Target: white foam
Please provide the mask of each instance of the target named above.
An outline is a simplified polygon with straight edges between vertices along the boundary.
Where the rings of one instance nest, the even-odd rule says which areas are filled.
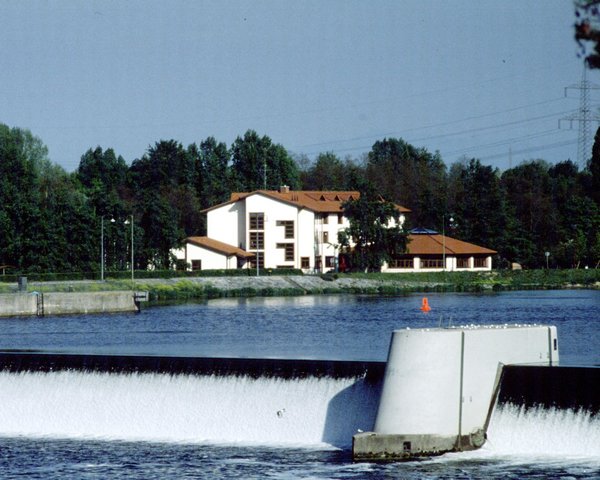
[[[574,465],[581,464],[600,469],[600,416],[586,411],[580,411],[553,409],[528,409],[518,406],[507,404],[495,409],[488,430],[488,440],[480,450],[444,456],[449,460],[483,459],[487,460],[495,459],[512,464]]]
[[[295,445],[321,448],[348,447],[357,429],[371,430],[378,399],[374,389],[360,379],[311,378],[296,380],[270,378],[226,377],[151,374],[117,374],[65,371],[49,373],[32,372],[10,373],[0,371],[0,436],[112,439],[118,440],[199,443],[214,443],[285,446]]]

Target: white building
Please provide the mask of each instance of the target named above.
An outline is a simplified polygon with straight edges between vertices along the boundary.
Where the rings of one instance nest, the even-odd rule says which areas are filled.
[[[190,237],[185,240],[183,248],[173,252],[180,263],[193,270],[208,269],[256,268],[256,262],[260,268],[301,268],[304,272],[332,270],[338,266],[339,250],[337,243],[338,231],[348,227],[349,223],[343,212],[342,205],[345,201],[359,198],[360,193],[356,191],[292,191],[286,186],[277,191],[260,190],[247,193],[232,193],[230,201],[207,209],[207,237]],[[417,251],[410,253],[412,241],[408,243],[409,252],[382,269],[392,271],[417,271],[442,269],[442,261],[446,263],[446,269],[491,269],[491,254],[496,252],[462,242],[460,252],[462,258],[472,258],[465,263],[462,259],[459,263],[449,247],[444,252],[441,245],[436,255],[430,244],[426,252]],[[403,223],[408,209],[397,205],[400,215],[400,222]],[[447,240],[448,246],[457,244],[458,240],[437,236]],[[485,254],[485,263],[473,259]],[[422,238],[414,244],[423,245]],[[430,235],[430,243],[437,240]],[[432,257],[440,257],[435,261]]]

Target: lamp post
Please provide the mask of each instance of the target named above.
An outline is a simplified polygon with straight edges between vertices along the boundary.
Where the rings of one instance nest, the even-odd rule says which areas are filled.
[[[133,214],[130,215],[130,220],[126,219],[124,223],[125,225],[130,224],[131,228],[131,274],[132,290],[134,290],[135,281],[134,278],[134,229]]]
[[[446,214],[443,214],[442,235],[443,259],[443,271],[446,271],[446,245],[445,230],[445,226]],[[451,224],[454,220],[451,214],[448,219]]]
[[[101,280],[103,283],[104,279],[104,261],[105,263],[104,256],[104,216],[101,216],[101,257],[100,261],[101,271]]]
[[[131,235],[130,233],[131,239],[131,275],[132,291],[135,285],[134,280],[134,229],[133,214],[131,214],[129,219],[126,219],[122,224],[131,226]],[[116,221],[113,217],[110,223],[115,223]]]

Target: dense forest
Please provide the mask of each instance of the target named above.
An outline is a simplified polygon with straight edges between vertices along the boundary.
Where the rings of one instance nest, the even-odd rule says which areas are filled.
[[[282,185],[304,190],[375,190],[383,199],[411,208],[407,226],[433,228],[448,235],[497,250],[494,268],[506,268],[515,261],[527,268],[598,268],[600,259],[600,128],[587,167],[581,171],[570,159],[553,165],[536,158],[502,172],[475,159],[463,159],[448,167],[440,155],[393,138],[377,141],[366,156],[341,158],[330,152],[321,153],[314,160],[290,154],[284,147],[250,129],[230,146],[211,137],[185,147],[176,140],[159,140],[130,165],[111,148],[94,147],[83,153],[77,171],[67,172],[48,158],[48,151],[42,140],[26,130],[0,124],[0,267],[8,266],[11,272],[99,272],[101,238],[103,234],[106,269],[115,271],[129,269],[130,245],[134,243],[135,269],[168,268],[173,264],[168,252],[187,236],[205,234],[205,219],[201,210],[229,199],[230,192],[277,188]]]

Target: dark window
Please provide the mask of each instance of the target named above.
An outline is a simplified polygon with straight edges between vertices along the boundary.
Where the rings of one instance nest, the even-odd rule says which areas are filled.
[[[482,268],[486,267],[486,258],[475,258],[474,261],[474,267],[477,268]]]
[[[249,235],[249,241],[250,249],[253,250],[263,250],[264,248],[264,232],[250,232]]]
[[[443,261],[440,257],[439,259],[421,259],[421,268],[442,268],[443,266]]]
[[[251,260],[250,263],[251,268],[256,268],[257,261],[258,259],[258,267],[260,268],[264,268],[265,261],[265,257],[264,252],[262,252],[258,251],[257,253],[256,251],[256,257]]]
[[[283,226],[284,228],[284,235],[286,239],[293,239],[294,237],[294,221],[288,220],[283,220],[281,221],[277,221],[277,226]]]
[[[342,213],[338,213],[337,218],[338,216],[338,224],[342,224],[343,222],[343,215]]]
[[[402,269],[412,269],[414,266],[414,259],[412,258],[398,258],[390,261],[389,266],[389,268]]]
[[[249,213],[249,229],[252,230],[264,230],[264,213],[260,212],[255,212],[253,213]]]
[[[304,269],[309,269],[310,267],[310,262],[309,257],[301,257],[301,268]]]
[[[457,258],[457,268],[467,268],[469,267],[469,263],[468,258],[459,258],[461,257]]]
[[[201,260],[192,260],[191,264],[192,268],[192,271],[197,271],[202,269],[202,265]]]
[[[322,243],[328,243],[329,239],[328,238],[328,232],[326,231],[325,230],[322,234]]]
[[[328,268],[334,268],[335,266],[335,257],[333,256],[326,256],[325,259],[325,267]]]
[[[281,248],[285,250],[284,255],[284,257],[285,261],[294,261],[294,244],[292,243],[278,243],[276,248]]]

